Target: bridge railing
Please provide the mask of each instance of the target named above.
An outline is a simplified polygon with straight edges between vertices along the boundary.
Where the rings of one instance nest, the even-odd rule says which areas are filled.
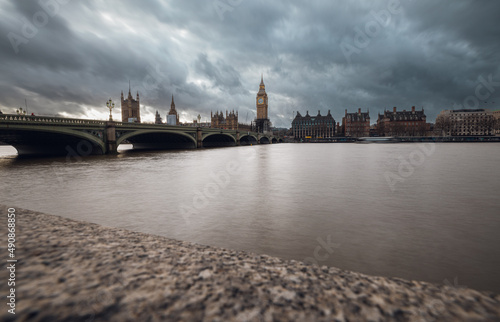
[[[36,116],[26,115],[4,114],[0,114],[0,122],[23,123],[33,123],[56,124],[81,125],[95,125],[104,126],[106,123],[106,121],[96,120],[80,119],[64,118],[58,117]]]
[[[59,125],[86,126],[105,126],[109,121],[98,120],[80,119],[44,116],[8,114],[0,114],[0,122],[5,123],[30,124]],[[161,128],[173,130],[188,131],[186,130],[196,131],[197,127],[179,126],[174,126],[163,124],[158,124],[118,122],[114,122],[114,125],[118,128],[154,128],[156,129]],[[258,135],[258,132],[235,130],[231,130],[215,128],[202,128],[204,133],[226,133],[235,134],[239,131],[242,135],[245,134]]]

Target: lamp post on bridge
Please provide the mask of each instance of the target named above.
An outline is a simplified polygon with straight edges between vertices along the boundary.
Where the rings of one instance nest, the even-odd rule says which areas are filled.
[[[106,102],[106,106],[109,108],[110,112],[109,121],[113,121],[112,116],[112,109],[113,109],[115,105],[113,101],[112,101],[110,97],[109,101]]]
[[[16,113],[19,115],[26,115],[26,110],[23,110],[21,106],[20,108],[16,110]]]
[[[106,130],[104,138],[104,141],[106,145],[106,154],[117,154],[117,146],[118,148],[116,137],[116,123],[113,121],[112,116],[112,109],[116,106],[110,98],[106,103],[106,105],[109,109],[110,113],[109,120],[106,124]]]

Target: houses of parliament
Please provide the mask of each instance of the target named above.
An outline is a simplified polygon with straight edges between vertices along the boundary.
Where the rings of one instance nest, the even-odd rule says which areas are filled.
[[[256,96],[256,106],[257,116],[251,125],[238,123],[238,112],[228,112],[226,109],[226,115],[225,119],[222,111],[218,112],[218,110],[215,114],[211,113],[211,128],[217,128],[246,131],[265,132],[270,131],[272,124],[269,119],[268,114],[268,96],[265,89],[265,85],[263,79],[263,75],[261,75],[261,82],[259,86],[259,90]]]
[[[257,115],[252,124],[245,124],[239,123],[238,116],[238,112],[225,110],[225,114],[221,111],[211,112],[211,116],[210,127],[215,128],[246,131],[266,132],[271,130],[272,124],[269,119],[268,112],[269,110],[268,99],[263,78],[261,74],[261,82],[256,97],[256,107]],[[121,97],[121,106],[122,122],[141,122],[139,93],[137,91],[136,100],[132,97],[130,85],[129,90],[126,100],[122,90]],[[160,114],[156,110],[155,120],[155,124],[180,125],[179,116],[175,107],[174,98],[172,94],[171,108],[166,118],[166,123],[163,123]],[[184,124],[190,126],[204,126],[199,123],[201,117],[198,117],[198,120],[194,120],[193,123]]]

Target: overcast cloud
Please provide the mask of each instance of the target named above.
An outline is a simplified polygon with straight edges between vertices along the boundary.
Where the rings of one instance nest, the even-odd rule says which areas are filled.
[[[329,109],[338,122],[346,110],[369,109],[373,124],[378,114],[397,105],[398,109],[424,108],[430,122],[442,110],[463,106],[496,109],[500,106],[500,2],[495,0],[475,1],[358,0],[354,1],[244,1],[240,0],[140,1],[0,0],[0,111],[11,114],[27,100],[30,113],[104,119],[109,115],[105,103],[110,97],[119,105],[121,91],[127,92],[130,79],[133,95],[138,91],[141,97],[141,115],[144,121],[153,121],[157,109],[165,119],[173,93],[182,121],[191,121],[199,114],[207,121],[212,110],[239,110],[240,122],[248,122],[255,117],[255,99],[262,72],[268,94],[271,121],[278,127],[290,127],[294,111],[326,114]],[[113,113],[119,119],[119,108]]]

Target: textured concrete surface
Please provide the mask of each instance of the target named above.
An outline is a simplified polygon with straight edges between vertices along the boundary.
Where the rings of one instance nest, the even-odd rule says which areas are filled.
[[[16,275],[16,321],[285,321],[500,321],[500,295],[400,279],[369,276],[330,267],[318,267],[294,261],[287,261],[268,256],[198,245],[157,236],[101,226],[21,209],[17,209],[17,268]],[[4,294],[0,321],[14,320],[8,313]],[[7,269],[1,269],[2,294],[6,293]],[[1,217],[6,218],[7,208],[0,205]],[[5,245],[6,224],[2,224],[2,240]]]

